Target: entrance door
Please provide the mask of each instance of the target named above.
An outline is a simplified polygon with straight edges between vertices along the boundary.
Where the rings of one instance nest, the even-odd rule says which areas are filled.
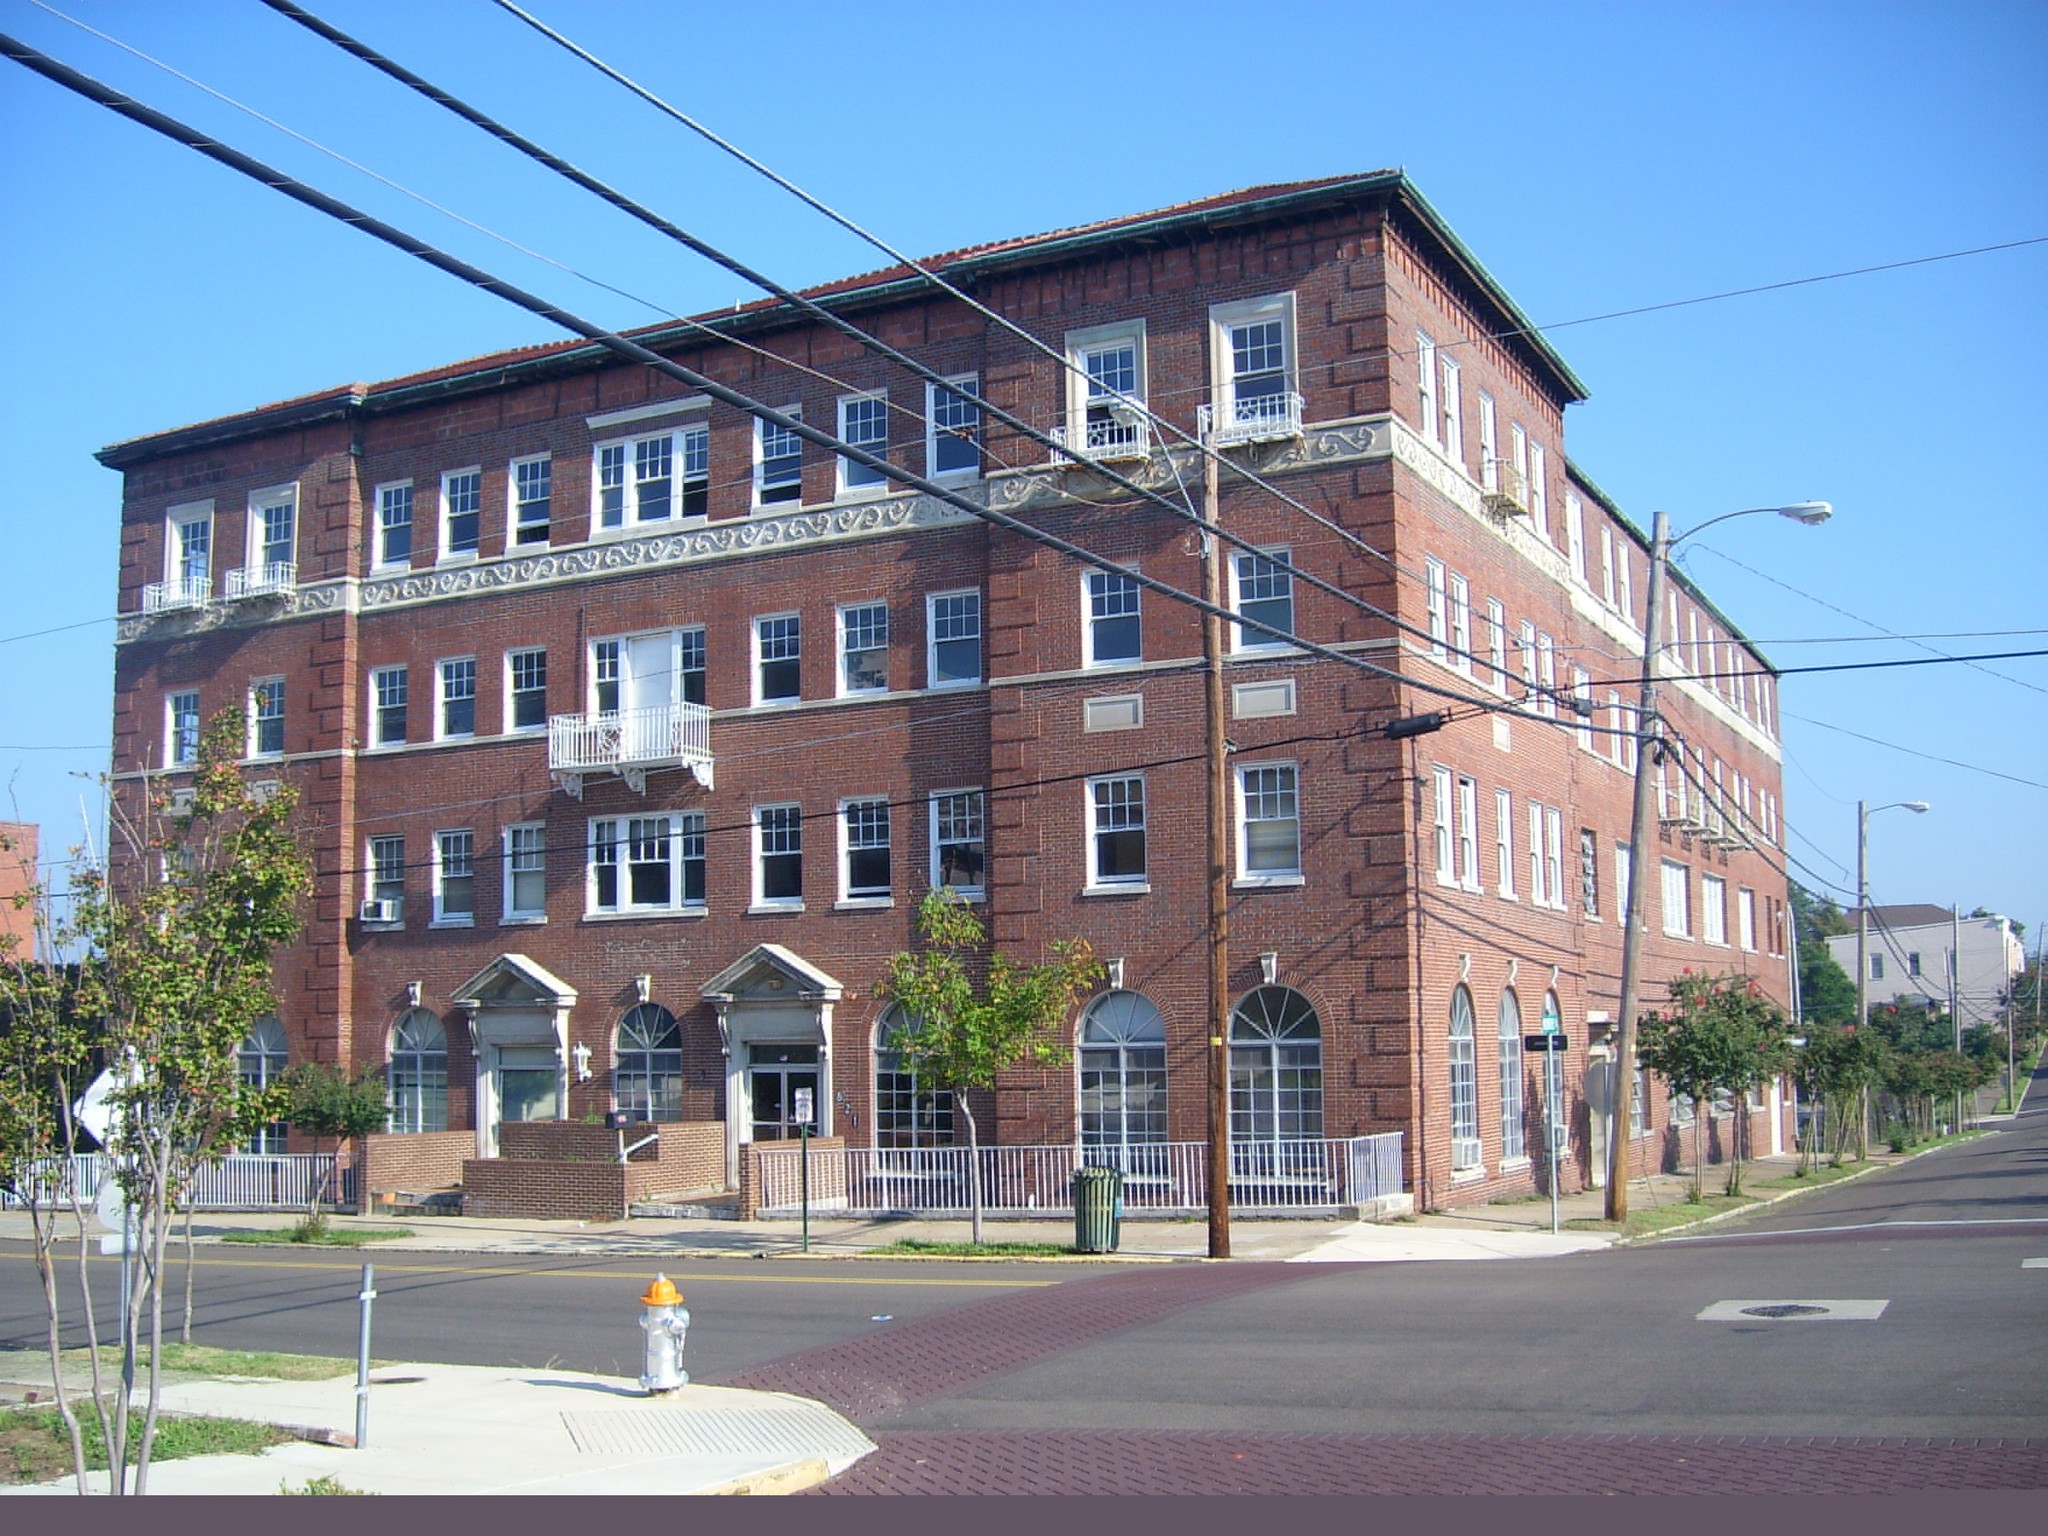
[[[812,1101],[811,1135],[819,1134],[822,1107],[819,1089],[819,1050],[816,1046],[756,1044],[750,1050],[750,1092],[752,1139],[757,1142],[793,1139],[799,1127],[795,1115],[795,1089],[809,1089]]]
[[[1613,1064],[1605,1059],[1590,1062],[1584,1073],[1583,1093],[1588,1108],[1589,1186],[1603,1189],[1606,1185],[1607,1145],[1612,1123],[1609,1110]]]
[[[654,634],[633,636],[626,643],[623,697],[623,752],[628,761],[655,760],[671,755],[673,708],[679,693],[674,654],[675,636],[666,631]]]
[[[500,1049],[497,1075],[498,1123],[554,1119],[556,1114],[558,1069],[555,1053],[547,1048],[505,1047]]]

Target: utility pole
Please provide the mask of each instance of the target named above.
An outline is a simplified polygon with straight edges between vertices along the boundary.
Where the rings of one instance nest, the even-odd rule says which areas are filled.
[[[1951,913],[1952,921],[1951,949],[1949,953],[1948,1004],[1952,1025],[1953,1047],[1959,1058],[1962,1052],[1959,1001],[1960,930],[1959,923],[1959,904],[1952,903]],[[1959,1089],[1956,1096],[1955,1128],[1960,1131],[1964,1126],[1964,1091]]]
[[[1635,777],[1629,852],[1629,879],[1622,907],[1623,947],[1614,1069],[1610,1074],[1605,1210],[1606,1220],[1623,1223],[1627,1218],[1628,1131],[1627,1098],[1634,1070],[1642,947],[1641,915],[1644,909],[1653,761],[1661,735],[1656,714],[1658,653],[1661,645],[1660,618],[1670,541],[1668,515],[1659,509],[1654,516],[1637,720]]]
[[[1853,1027],[1860,1032],[1868,1026],[1867,982],[1868,978],[1867,941],[1869,901],[1867,875],[1867,832],[1868,812],[1865,801],[1859,799],[1857,806],[1858,827],[1857,854],[1856,1018]],[[1859,1092],[1858,1159],[1867,1159],[1869,1110],[1867,1083]]]
[[[1220,614],[1223,598],[1219,505],[1220,456],[1212,449],[1205,457],[1203,480],[1203,548],[1204,594],[1209,606],[1203,629],[1205,657],[1208,896],[1208,1146],[1208,1257],[1222,1259],[1231,1257],[1229,1191],[1230,1153],[1228,1019],[1228,848],[1227,775],[1223,674],[1224,630]]]

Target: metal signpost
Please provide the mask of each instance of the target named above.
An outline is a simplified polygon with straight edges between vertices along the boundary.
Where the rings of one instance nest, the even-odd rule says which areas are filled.
[[[359,1450],[366,1446],[369,1408],[369,1375],[372,1305],[376,1296],[373,1264],[364,1263],[361,1275],[358,1361],[356,1393],[355,1444]]]
[[[1556,1016],[1546,1013],[1543,1023],[1543,1032],[1524,1036],[1523,1043],[1525,1051],[1544,1055],[1545,1061],[1545,1129],[1548,1152],[1548,1179],[1551,1209],[1551,1230],[1554,1235],[1559,1231],[1558,1163],[1566,1128],[1557,1114],[1562,1094],[1562,1057],[1568,1046],[1568,1039],[1558,1027]]]
[[[797,1122],[800,1145],[800,1195],[802,1226],[802,1251],[807,1253],[809,1249],[809,1176],[808,1143],[814,1107],[814,1089],[803,1087],[792,1089],[793,1115]]]

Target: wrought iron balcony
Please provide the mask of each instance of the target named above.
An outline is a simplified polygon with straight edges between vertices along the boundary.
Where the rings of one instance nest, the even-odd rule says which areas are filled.
[[[1303,433],[1303,399],[1297,392],[1283,392],[1238,399],[1222,408],[1205,405],[1198,407],[1198,427],[1205,439],[1218,448],[1242,444],[1299,438]]]
[[[1104,462],[1148,458],[1152,450],[1151,424],[1141,417],[1127,421],[1111,420],[1091,420],[1084,424],[1085,442],[1079,450],[1095,460]],[[1063,450],[1069,442],[1070,427],[1056,424],[1050,434]],[[1055,449],[1053,460],[1055,464],[1073,462],[1069,454]]]
[[[709,741],[710,710],[703,705],[681,702],[611,712],[553,716],[549,721],[549,769],[569,794],[580,799],[585,774],[617,773],[637,792],[645,793],[645,775],[651,770],[670,767],[686,768],[706,790],[712,787],[714,762]]]
[[[202,576],[147,584],[142,592],[142,613],[153,614],[206,607],[210,599],[210,579]]]
[[[228,600],[272,596],[289,596],[296,588],[296,562],[271,562],[255,567],[237,567],[227,570],[225,582],[225,595]]]

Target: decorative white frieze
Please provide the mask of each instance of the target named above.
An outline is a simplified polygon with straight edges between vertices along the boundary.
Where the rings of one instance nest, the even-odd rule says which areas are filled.
[[[117,619],[116,645],[125,645],[141,639],[166,640],[228,628],[249,628],[337,611],[354,611],[356,582],[351,577],[301,586],[289,593],[274,593],[262,604],[240,603],[212,604],[203,608],[145,614],[123,614]]]

